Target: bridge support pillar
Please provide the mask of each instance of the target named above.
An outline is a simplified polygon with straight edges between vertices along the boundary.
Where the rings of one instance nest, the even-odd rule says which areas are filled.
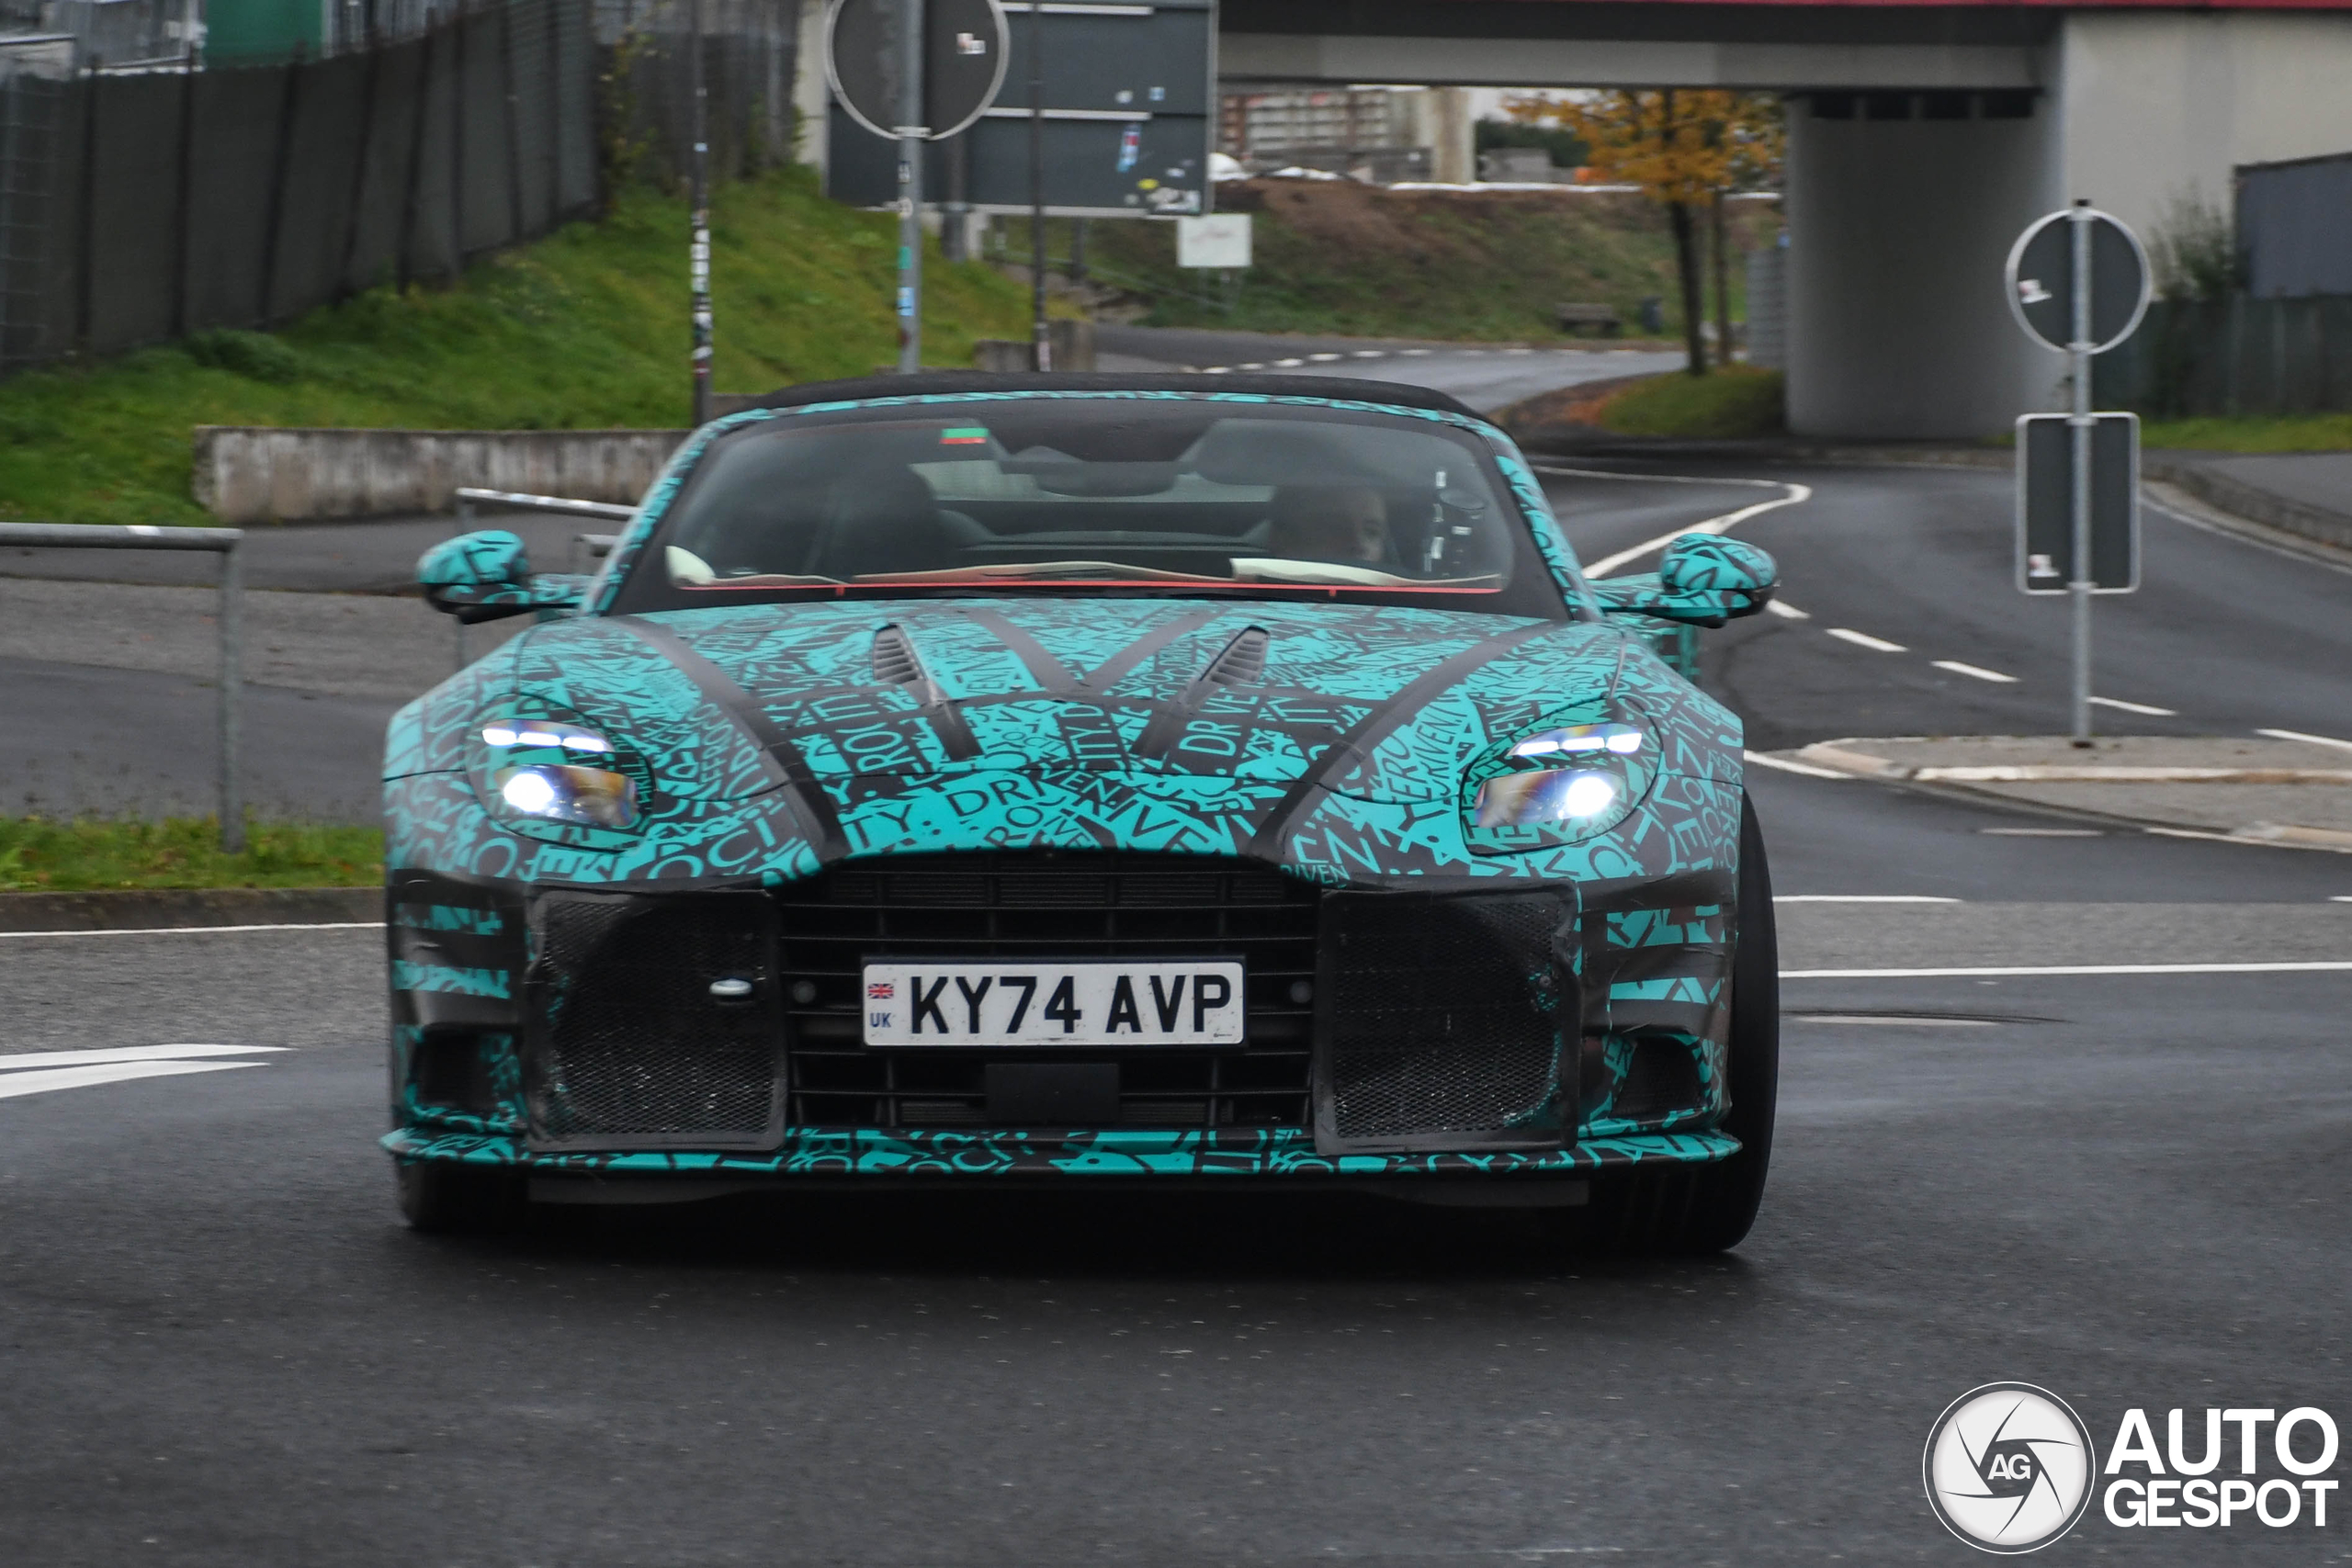
[[[1801,96],[1791,98],[1785,207],[1789,222],[1787,400],[1790,428],[1799,434],[1881,439],[1976,437],[2006,431],[2019,412],[2050,405],[2059,362],[2030,345],[2011,317],[2002,293],[2002,267],[2009,245],[2030,220],[2059,205],[2057,139],[2045,99],[2023,118],[1983,118],[1984,98],[1966,94],[1971,118],[1925,119],[1914,95],[1855,95],[1836,105],[1851,118],[1824,118],[1821,102]],[[1869,118],[1872,107],[1906,118]]]

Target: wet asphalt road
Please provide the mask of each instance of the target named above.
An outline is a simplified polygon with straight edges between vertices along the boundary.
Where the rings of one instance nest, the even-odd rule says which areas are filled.
[[[2041,818],[1862,784],[1758,772],[1752,784],[1783,896],[1940,897],[1946,904],[1783,903],[1784,968],[1879,973],[1787,981],[1781,1135],[1763,1218],[1738,1253],[1705,1262],[1620,1262],[1554,1254],[1526,1217],[1307,1197],[1210,1202],[1091,1191],[740,1201],[690,1211],[560,1212],[503,1241],[423,1240],[398,1227],[382,1156],[380,934],[371,930],[0,939],[0,1055],[195,1042],[288,1047],[206,1072],[0,1099],[0,1562],[51,1564],[897,1564],[1973,1562],[1921,1499],[1918,1450],[1938,1411],[1974,1384],[2028,1380],[2067,1397],[2105,1445],[2127,1409],[2265,1406],[2322,1405],[2349,1427],[2352,972],[1914,976],[1918,968],[2352,961],[2352,856],[2110,833],[2019,838]],[[1710,640],[1709,678],[1773,745],[1839,734],[2050,728],[2062,615],[2007,597],[2000,476],[1848,470],[1792,476],[1815,494],[1737,530],[1781,555],[1800,620],[1758,617]],[[2181,525],[2151,524],[2148,593],[2102,605],[2115,693],[2209,733],[2274,724],[2349,736],[2340,642],[2352,581]],[[2124,1531],[2092,1517],[2039,1561],[2319,1562],[2352,1559],[2341,1506],[2326,1526]],[[1551,480],[1589,559],[1775,491],[1566,476]],[[2012,687],[1936,670],[1946,657],[2019,675]],[[1826,636],[1833,625],[1905,644],[1887,654]]]

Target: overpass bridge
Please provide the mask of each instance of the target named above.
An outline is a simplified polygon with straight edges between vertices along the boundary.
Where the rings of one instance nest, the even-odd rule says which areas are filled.
[[[1790,231],[1788,390],[1791,427],[1804,434],[1892,438],[1968,436],[1999,433],[2021,412],[2058,406],[2059,356],[2029,346],[2001,297],[2001,266],[2012,239],[2031,218],[2082,197],[2149,233],[2178,197],[2227,205],[2233,165],[2352,150],[2352,0],[2263,5],[2215,0],[2193,7],[2094,3],[1785,3],[1765,0],[1227,0],[1219,22],[1220,74],[1226,81],[1573,87],[1721,86],[1786,94],[1791,113],[1784,206]]]

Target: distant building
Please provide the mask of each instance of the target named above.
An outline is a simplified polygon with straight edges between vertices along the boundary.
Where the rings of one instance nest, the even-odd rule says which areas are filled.
[[[1219,149],[1254,175],[1290,165],[1317,168],[1383,185],[1407,179],[1462,182],[1475,178],[1469,93],[1456,88],[1353,86],[1341,88],[1259,88],[1223,94]]]

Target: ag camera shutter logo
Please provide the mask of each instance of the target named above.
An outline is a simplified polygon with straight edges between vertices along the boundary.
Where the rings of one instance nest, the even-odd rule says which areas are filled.
[[[1995,1554],[2022,1554],[2039,1550],[2065,1535],[2082,1517],[2091,1499],[2097,1461],[2087,1428],[2071,1407],[2049,1391],[2026,1383],[2000,1382],[1971,1389],[1945,1410],[1931,1428],[1922,1461],[1927,1495],[1938,1518],[1959,1539]]]

